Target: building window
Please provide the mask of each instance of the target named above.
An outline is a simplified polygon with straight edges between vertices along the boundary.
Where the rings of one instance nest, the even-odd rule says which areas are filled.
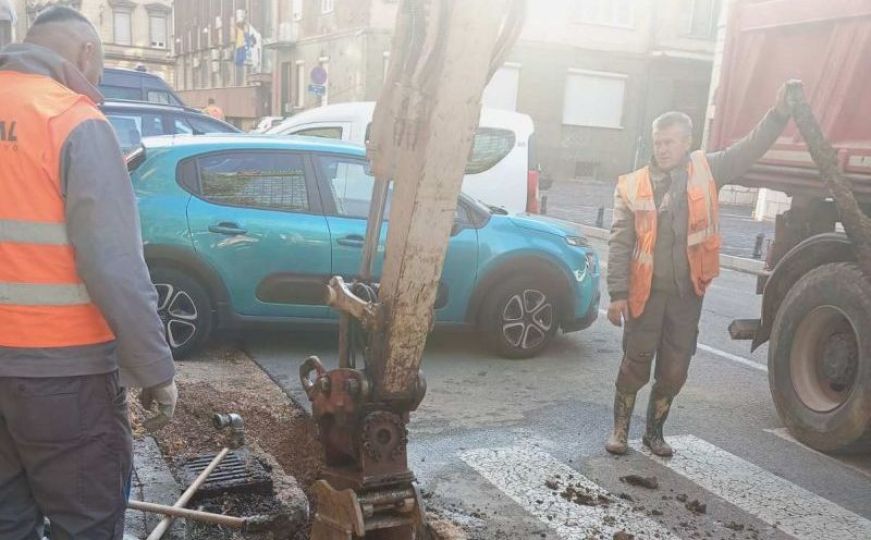
[[[608,26],[629,28],[634,26],[634,0],[580,0],[578,7],[578,19],[583,23],[603,25]]]
[[[126,10],[113,10],[113,40],[115,44],[124,45],[132,45],[131,12]]]
[[[710,38],[715,36],[718,17],[721,9],[721,4],[720,0],[689,0],[692,15],[690,20],[688,32],[690,36],[704,38]]]
[[[566,80],[563,110],[563,124],[589,127],[612,128],[622,128],[622,123],[626,76],[622,74],[597,72],[580,70],[570,70]]]
[[[335,4],[334,0],[321,0],[321,13],[324,14],[332,13],[334,10],[334,4]]]
[[[167,17],[164,15],[151,14],[153,15],[149,15],[150,33],[150,44],[152,48],[158,48],[163,49],[167,48]]]
[[[516,111],[520,69],[520,64],[506,64],[498,69],[484,90],[482,98],[482,104],[486,107],[512,111]]]
[[[303,0],[292,0],[292,17],[294,21],[298,21],[302,20],[303,16]]]
[[[296,64],[296,84],[297,88],[296,95],[296,108],[300,109],[304,108],[305,104],[306,83],[305,70],[305,63],[299,60]]]

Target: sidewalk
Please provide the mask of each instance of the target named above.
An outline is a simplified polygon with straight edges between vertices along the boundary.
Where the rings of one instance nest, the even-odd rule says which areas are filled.
[[[602,227],[608,230],[611,226],[614,184],[610,182],[570,181],[555,182],[551,189],[541,193],[548,197],[547,214],[559,218],[590,226],[595,226],[599,207],[605,208]],[[768,244],[774,238],[774,223],[768,221],[758,222],[752,219],[752,208],[724,206],[720,210],[721,232],[723,241],[721,252],[726,255],[743,258],[752,258],[757,235],[764,234],[763,248],[762,253],[764,258]]]

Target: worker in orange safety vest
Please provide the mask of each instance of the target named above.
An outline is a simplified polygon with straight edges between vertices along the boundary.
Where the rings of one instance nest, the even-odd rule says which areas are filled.
[[[223,121],[225,120],[225,117],[223,111],[215,102],[214,98],[208,98],[208,105],[203,110],[204,113],[216,119]]]
[[[749,135],[724,150],[707,154],[700,150],[692,152],[693,128],[691,117],[679,112],[667,112],[652,122],[654,154],[649,165],[618,178],[609,246],[607,283],[611,301],[607,317],[615,326],[624,326],[623,355],[617,378],[614,408],[614,427],[605,448],[614,455],[626,453],[629,426],[637,392],[649,381],[651,369],[655,359],[654,383],[648,404],[646,429],[641,441],[656,455],[671,456],[674,450],[663,438],[663,426],[674,398],[685,383],[691,358],[695,352],[703,298],[706,289],[719,272],[720,241],[718,206],[719,187],[741,178],[774,143],[788,122],[790,107],[784,85],[780,90],[775,105]]]
[[[157,295],[144,260],[136,200],[114,130],[95,104],[102,99],[96,87],[103,70],[102,45],[94,26],[81,14],[72,8],[56,6],[44,10],[32,23],[24,42],[0,50],[0,538],[43,538],[44,516],[50,520],[52,539],[92,538],[122,539],[132,462],[132,441],[128,416],[126,387],[140,387],[146,407],[156,400],[160,412],[147,420],[149,428],[158,428],[172,417],[177,398],[173,361],[157,311]]]

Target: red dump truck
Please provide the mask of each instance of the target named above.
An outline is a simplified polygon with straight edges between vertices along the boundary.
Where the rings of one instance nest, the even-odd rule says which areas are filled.
[[[759,318],[734,321],[729,329],[733,338],[752,340],[753,349],[769,342],[768,364],[770,389],[779,415],[796,439],[821,451],[868,451],[871,447],[871,269],[861,254],[871,246],[871,137],[871,0],[740,0],[730,5],[720,56],[715,63],[714,88],[708,139],[709,149],[723,148],[747,133],[769,107],[779,86],[789,79],[802,79],[806,98],[823,133],[837,153],[837,167],[857,204],[845,205],[829,191],[794,122],[757,166],[740,181],[742,185],[785,192],[792,198],[790,208],[776,217],[775,236],[768,252],[765,271],[758,277],[757,294],[764,295]],[[844,213],[852,212],[852,223],[864,223],[864,227],[851,226]]]

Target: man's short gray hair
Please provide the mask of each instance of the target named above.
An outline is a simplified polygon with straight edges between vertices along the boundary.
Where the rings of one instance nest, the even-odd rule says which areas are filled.
[[[677,111],[672,111],[662,114],[653,121],[652,126],[653,132],[661,131],[668,128],[675,126],[681,127],[687,136],[692,136],[693,130],[693,123],[691,117],[684,113]]]

